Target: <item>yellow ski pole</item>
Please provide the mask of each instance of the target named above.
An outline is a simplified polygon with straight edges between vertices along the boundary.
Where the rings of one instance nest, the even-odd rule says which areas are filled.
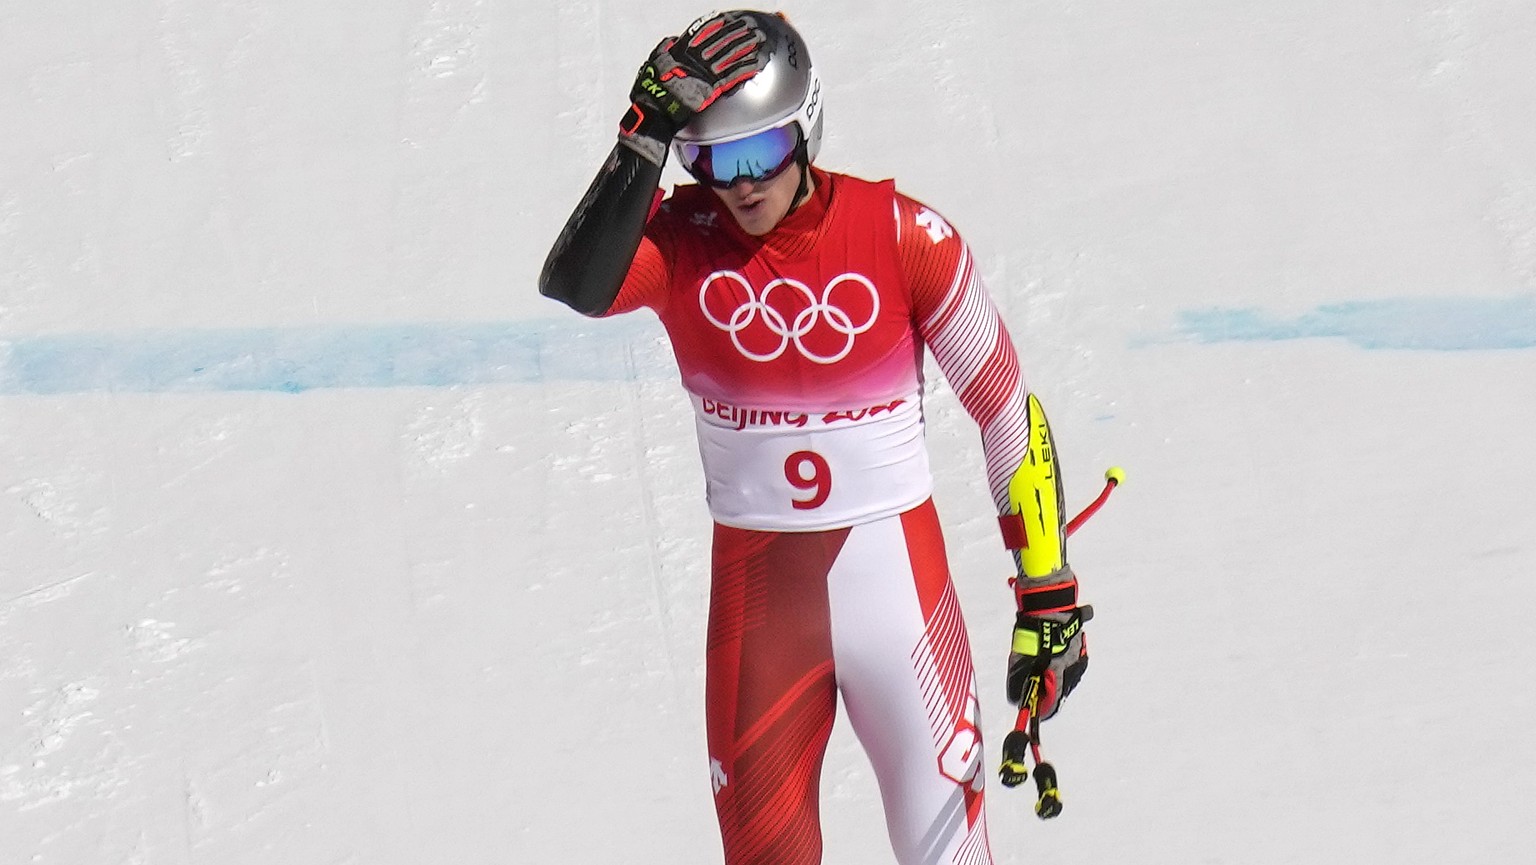
[[[1036,669],[1027,680],[1014,728],[1003,740],[1000,779],[1007,788],[1018,786],[1031,775],[1027,760],[1032,758],[1035,765],[1033,773],[1037,788],[1036,815],[1043,820],[1058,816],[1063,808],[1055,768],[1042,758],[1040,747],[1040,721],[1038,713],[1042,677],[1051,657],[1043,651],[1036,655]],[[1105,472],[1106,484],[1095,500],[1065,525],[1064,536],[1070,536],[1098,511],[1125,477],[1124,470],[1116,465]],[[1039,646],[1046,647],[1055,644],[1054,635],[1042,633],[1039,637]],[[1084,606],[1081,611],[1081,622],[1085,623],[1093,618],[1092,606]],[[1055,623],[1043,622],[1044,627]]]

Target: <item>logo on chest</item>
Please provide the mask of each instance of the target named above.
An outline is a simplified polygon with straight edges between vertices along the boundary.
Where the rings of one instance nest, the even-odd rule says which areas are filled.
[[[778,277],[757,290],[746,277],[734,271],[722,270],[710,274],[701,285],[698,303],[707,322],[729,335],[732,343],[743,356],[758,363],[777,360],[793,345],[798,353],[811,362],[827,365],[839,362],[852,353],[857,337],[873,328],[880,310],[880,294],[871,280],[861,274],[849,272],[834,277],[818,291],[797,279]]]

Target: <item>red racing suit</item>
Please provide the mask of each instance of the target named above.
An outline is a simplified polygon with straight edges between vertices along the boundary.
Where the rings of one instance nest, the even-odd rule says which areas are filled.
[[[978,276],[969,249],[945,218],[893,187],[814,169],[814,195],[764,238],[746,235],[707,187],[682,186],[655,211],[609,315],[650,307],[666,328],[695,414],[714,534],[706,693],[710,766],[727,865],[820,863],[819,773],[839,694],[878,777],[893,849],[901,865],[991,863],[984,819],[982,753],[972,659],[935,512],[924,436],[922,359],[926,347],[981,430],[991,489],[1000,512],[1006,508],[1008,480],[1026,452],[1025,389],[1012,341]]]

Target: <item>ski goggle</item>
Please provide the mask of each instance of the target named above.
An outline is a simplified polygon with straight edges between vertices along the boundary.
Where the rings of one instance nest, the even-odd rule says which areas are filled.
[[[767,181],[779,175],[794,163],[799,143],[799,134],[795,124],[788,124],[733,141],[710,145],[702,145],[685,142],[681,144],[679,154],[684,168],[701,183],[724,189],[743,179],[755,182]]]

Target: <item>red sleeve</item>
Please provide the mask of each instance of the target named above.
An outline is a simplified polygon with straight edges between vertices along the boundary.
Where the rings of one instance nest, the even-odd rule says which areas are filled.
[[[656,198],[653,203],[647,227],[615,300],[602,315],[609,316],[629,312],[641,307],[660,308],[667,296],[670,268],[665,222],[666,212],[661,199],[662,191],[658,189]]]
[[[1014,344],[992,300],[975,269],[974,260],[966,243],[943,217],[921,203],[897,193],[896,212],[899,253],[912,297],[915,326],[961,403],[981,428],[989,485],[1000,512],[1006,512],[1008,503],[1007,486],[1027,451],[1026,402],[1027,393]]]
[[[967,255],[966,245],[950,225],[930,208],[898,192],[896,198],[896,214],[899,255],[913,300],[914,318],[918,324],[932,316],[941,307],[953,284],[962,259]]]
[[[615,299],[603,316],[609,316],[630,312],[641,307],[658,308],[666,294],[669,268],[665,257],[656,243],[644,236]]]

